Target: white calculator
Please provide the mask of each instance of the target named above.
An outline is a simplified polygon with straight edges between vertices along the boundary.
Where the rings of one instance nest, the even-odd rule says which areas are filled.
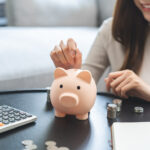
[[[0,108],[0,133],[2,133],[9,130],[13,129],[26,124],[33,122],[37,120],[37,117],[31,114],[18,109],[14,108],[10,106],[5,105],[1,105]]]

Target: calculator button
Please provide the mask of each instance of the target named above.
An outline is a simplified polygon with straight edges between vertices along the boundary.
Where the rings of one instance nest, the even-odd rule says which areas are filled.
[[[2,118],[6,120],[8,119],[8,116],[3,116]]]
[[[10,119],[11,118],[14,117],[14,114],[9,114]]]
[[[8,112],[3,112],[3,115],[8,115]]]
[[[21,120],[20,116],[15,116],[15,120],[19,121],[20,120]]]
[[[15,122],[15,119],[13,118],[9,118],[10,123],[11,122]]]
[[[9,121],[7,120],[3,120],[2,123],[7,124],[9,124]]]
[[[2,110],[3,112],[7,112],[8,111],[7,108],[3,108]]]
[[[26,119],[28,117],[25,115],[21,115],[21,117],[22,119]]]
[[[14,111],[12,110],[10,110],[9,113],[10,114],[14,113]]]
[[[27,113],[23,112],[20,112],[21,115],[25,115]]]
[[[28,117],[32,117],[32,115],[28,114],[25,115]]]
[[[4,124],[0,122],[0,127],[3,126],[4,126]]]
[[[19,111],[18,110],[14,110],[15,113],[19,113]]]
[[[0,118],[0,122],[2,122],[2,118]]]
[[[13,113],[16,115],[14,116],[19,116],[21,114],[17,113]]]

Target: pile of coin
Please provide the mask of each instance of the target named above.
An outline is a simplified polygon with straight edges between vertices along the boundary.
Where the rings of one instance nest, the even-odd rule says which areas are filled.
[[[121,110],[122,102],[123,101],[119,99],[115,99],[112,101],[114,102],[112,103],[117,105],[117,112],[120,112]]]
[[[50,93],[51,87],[48,87],[46,88],[47,92],[47,103],[50,103]]]
[[[47,141],[45,142],[46,148],[46,150],[69,150],[69,148],[67,147],[65,147],[61,146],[63,147],[58,147],[56,146],[56,142],[54,141]],[[26,147],[22,150],[36,150],[37,149],[37,145],[35,144],[34,143],[32,140],[24,140],[23,142],[22,140],[22,144]]]
[[[37,149],[37,145],[35,144],[34,143],[32,140],[24,140],[23,142],[22,140],[22,144],[26,147],[25,148],[24,150],[36,150]]]
[[[112,104],[110,103],[108,103],[107,108],[107,117],[110,119],[116,119],[117,115],[118,114],[116,113],[121,111],[122,104],[122,100],[120,99],[114,99]]]
[[[107,109],[107,117],[111,119],[115,119],[117,116],[117,105],[115,104],[108,104]]]
[[[137,106],[135,107],[134,108],[134,112],[137,113],[143,113],[144,112],[144,108],[142,107]]]
[[[58,147],[56,146],[56,142],[54,141],[47,141],[45,142],[46,148],[48,150],[69,150],[69,148],[65,147]]]
[[[56,146],[56,142],[54,141],[47,141],[45,142],[46,148],[48,150],[57,150],[59,148]]]
[[[108,103],[107,106],[107,117],[111,119],[116,119],[116,118],[119,113],[116,113],[121,111],[122,104],[122,100],[120,99],[115,99],[111,102],[113,102],[113,104]],[[134,107],[134,112],[138,114],[144,113],[144,108],[139,106],[135,106],[137,107]]]

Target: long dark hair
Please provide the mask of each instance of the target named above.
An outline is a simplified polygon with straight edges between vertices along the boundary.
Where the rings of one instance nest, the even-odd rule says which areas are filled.
[[[142,64],[144,53],[144,49],[147,37],[148,29],[148,22],[144,19],[143,15],[140,10],[136,7],[133,0],[117,0],[113,18],[112,30],[112,34],[115,39],[123,45],[125,52],[125,57],[124,62],[121,67],[120,70],[129,69],[133,70],[134,72],[138,74],[140,70]]]

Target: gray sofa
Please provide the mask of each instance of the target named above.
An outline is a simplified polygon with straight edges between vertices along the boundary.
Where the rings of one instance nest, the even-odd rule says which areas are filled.
[[[58,3],[60,0],[46,0],[42,2],[42,0],[35,1],[29,0],[7,0],[6,5],[6,12],[8,19],[8,27],[0,27],[0,90],[11,90],[33,88],[43,88],[51,85],[53,78],[53,73],[55,68],[49,56],[50,52],[55,45],[59,44],[59,41],[62,40],[66,41],[70,37],[74,38],[76,41],[80,50],[82,51],[83,57],[83,63],[94,40],[98,30],[98,25],[105,19],[111,16],[115,0],[108,0],[110,1],[102,0],[82,0],[84,1],[77,0],[72,3],[66,0],[66,5]]]

